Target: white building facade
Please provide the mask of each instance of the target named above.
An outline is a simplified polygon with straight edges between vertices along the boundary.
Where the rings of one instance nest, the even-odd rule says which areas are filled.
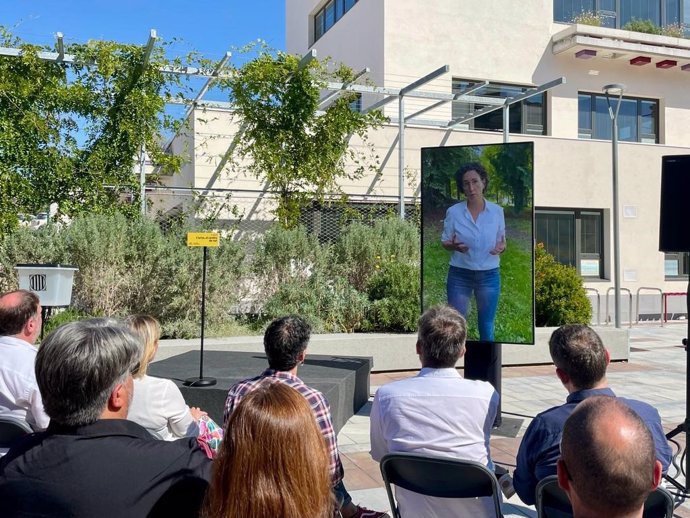
[[[606,319],[604,305],[613,277],[611,122],[602,86],[619,82],[626,86],[619,116],[619,177],[622,309],[625,320],[629,319],[628,289],[634,313],[661,313],[661,292],[686,292],[688,275],[688,254],[665,254],[658,251],[661,156],[690,153],[690,39],[622,30],[631,19],[651,20],[655,25],[683,30],[690,21],[690,0],[538,0],[522,2],[503,0],[286,0],[286,51],[301,55],[314,48],[320,58],[328,56],[357,70],[370,67],[369,80],[379,87],[400,88],[446,64],[450,72],[423,86],[424,90],[456,93],[486,79],[490,83],[475,95],[509,97],[562,76],[567,83],[510,107],[510,141],[535,141],[535,235],[560,261],[577,267],[591,293],[601,294],[601,320]],[[453,130],[407,125],[404,138],[406,171],[419,172],[421,147],[502,142],[503,110],[498,110]],[[390,194],[397,192],[397,124],[391,124],[371,136],[383,160],[378,188]],[[423,115],[430,120],[452,120],[469,111],[468,104],[448,103]],[[569,22],[582,11],[596,12],[603,26],[575,24]],[[406,100],[406,116],[431,103]],[[667,304],[684,312],[684,299],[670,296]],[[398,117],[397,102],[385,106],[387,116]],[[419,183],[408,182],[406,195],[414,196]],[[362,98],[364,109],[381,97]],[[642,296],[639,311],[635,308],[637,292]]]
[[[482,97],[511,97],[563,76],[566,83],[514,105],[509,109],[509,141],[533,141],[535,150],[535,237],[561,262],[577,267],[596,306],[597,293],[602,306],[593,321],[606,321],[613,313],[612,295],[607,313],[607,294],[613,287],[612,175],[611,123],[602,86],[618,82],[626,86],[619,116],[619,178],[622,309],[623,321],[635,320],[639,314],[658,315],[662,312],[661,294],[686,292],[689,269],[687,254],[665,254],[658,251],[661,156],[690,153],[690,39],[622,30],[631,19],[649,19],[656,25],[687,30],[690,25],[690,0],[286,0],[286,51],[302,55],[314,48],[319,58],[329,57],[358,71],[368,66],[367,82],[375,86],[399,90],[446,64],[450,70],[419,89],[453,95],[486,80],[490,83],[474,93]],[[404,199],[410,205],[419,199],[420,149],[426,147],[504,142],[502,109],[448,129],[444,125],[480,106],[448,101],[418,118],[405,124],[403,154],[399,149],[398,102],[392,102],[382,108],[392,121],[370,134],[373,170],[361,178],[340,185],[354,205],[385,201],[395,207],[399,194],[399,171],[404,170]],[[196,189],[228,189],[244,220],[269,225],[273,201],[265,186],[230,159],[239,122],[226,110],[217,110],[197,107],[187,129],[173,141],[172,151],[191,156],[181,174],[165,179],[167,185]],[[569,23],[581,11],[595,11],[603,26]],[[405,98],[406,118],[435,102],[427,99]],[[669,312],[685,312],[684,297],[668,296]],[[362,94],[363,110],[382,99],[382,95]],[[178,192],[179,200],[157,198],[158,206],[171,207],[189,196]],[[362,147],[355,138],[350,145]]]

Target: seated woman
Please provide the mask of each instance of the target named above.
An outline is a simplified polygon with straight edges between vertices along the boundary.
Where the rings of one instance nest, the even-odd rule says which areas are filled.
[[[213,472],[205,504],[204,516],[216,518],[273,518],[278,517],[333,518],[336,505],[329,473],[329,459],[324,439],[309,405],[304,397],[286,384],[266,381],[243,398],[230,417],[219,455],[214,463]]]
[[[134,394],[128,414],[128,419],[136,422],[148,430],[154,435],[165,440],[173,440],[186,436],[193,437],[199,435],[198,419],[207,414],[196,407],[191,408],[187,405],[179,389],[171,380],[147,376],[148,366],[155,356],[161,332],[160,323],[154,318],[147,315],[135,315],[127,318],[126,322],[133,331],[141,338],[144,344],[144,348],[137,372],[134,375]]]

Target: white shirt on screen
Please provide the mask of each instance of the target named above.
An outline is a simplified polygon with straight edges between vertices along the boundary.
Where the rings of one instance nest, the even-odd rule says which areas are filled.
[[[456,241],[465,243],[469,248],[465,253],[454,251],[451,256],[450,265],[471,270],[482,271],[498,268],[500,263],[500,255],[490,255],[490,251],[495,248],[498,242],[505,240],[505,224],[503,207],[485,200],[485,206],[483,211],[479,213],[476,222],[467,208],[467,202],[460,202],[447,209],[441,240],[450,242],[455,234]]]
[[[387,453],[406,452],[439,457],[448,457],[478,461],[493,470],[489,447],[490,431],[496,416],[499,395],[488,382],[463,379],[455,368],[439,369],[423,368],[416,377],[397,381],[380,387],[376,393],[371,410],[370,421],[371,456],[378,462]],[[396,487],[396,497],[403,517],[419,516],[444,518],[456,516],[494,517],[493,504],[490,498],[457,500],[422,496]]]

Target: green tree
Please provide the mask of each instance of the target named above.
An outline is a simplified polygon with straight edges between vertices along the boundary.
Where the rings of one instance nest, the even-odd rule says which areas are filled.
[[[531,148],[526,145],[497,145],[486,147],[482,156],[482,162],[489,173],[494,184],[491,188],[499,187],[510,195],[513,205],[514,214],[519,214],[531,203],[532,191],[532,158]]]
[[[287,229],[297,226],[301,208],[314,201],[322,201],[327,193],[342,193],[337,180],[345,178],[352,179],[361,177],[367,169],[364,155],[349,146],[349,139],[355,134],[366,142],[368,129],[380,125],[384,118],[378,110],[364,114],[351,109],[349,104],[357,98],[355,93],[345,93],[321,112],[318,105],[328,80],[346,82],[353,79],[353,71],[343,65],[330,72],[328,60],[322,61],[314,59],[301,67],[299,57],[280,52],[273,54],[264,49],[255,59],[238,68],[223,84],[230,90],[235,112],[243,127],[238,137],[236,157],[249,159],[251,170],[256,177],[269,182],[272,190],[278,191],[279,201],[276,214],[280,223]]]
[[[162,67],[169,64],[162,46],[155,46],[145,67],[145,47],[100,41],[65,46],[65,53],[75,55],[74,63],[40,60],[37,52],[57,50],[24,43],[0,26],[0,45],[22,49],[20,57],[0,56],[0,230],[7,231],[17,226],[17,213],[43,211],[53,202],[59,203],[59,212],[70,216],[90,212],[137,211],[121,194],[132,193],[138,197],[137,176],[134,165],[143,146],[155,164],[173,172],[180,167],[180,158],[165,154],[160,146],[161,134],[176,129],[176,123],[164,114],[165,95],[182,86],[176,76],[160,72]]]

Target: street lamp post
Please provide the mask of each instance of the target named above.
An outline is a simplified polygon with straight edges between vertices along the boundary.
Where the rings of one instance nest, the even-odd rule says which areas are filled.
[[[619,203],[618,180],[618,127],[617,120],[625,85],[621,84],[608,84],[603,87],[603,91],[606,96],[609,114],[612,122],[612,157],[613,205],[612,209],[613,215],[613,231],[614,279],[614,313],[615,327],[620,329],[621,325],[620,298],[620,244],[619,221]],[[611,97],[617,97],[617,102],[614,110],[611,104]]]

